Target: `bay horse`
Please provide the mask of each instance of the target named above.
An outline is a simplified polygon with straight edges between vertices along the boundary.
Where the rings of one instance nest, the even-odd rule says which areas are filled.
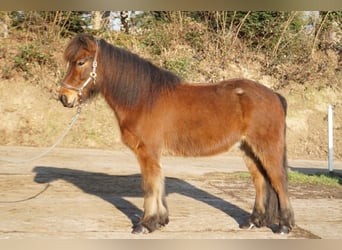
[[[284,97],[261,84],[247,79],[233,79],[213,84],[191,84],[183,82],[178,76],[171,72],[158,67],[137,55],[121,48],[116,47],[103,40],[87,34],[80,34],[71,39],[64,52],[64,58],[69,65],[59,92],[59,97],[64,106],[71,108],[79,105],[100,92],[115,113],[120,128],[122,140],[135,154],[140,165],[144,198],[144,211],[140,222],[134,226],[133,233],[145,233],[152,232],[169,222],[167,205],[165,196],[164,179],[160,163],[161,154],[166,151],[178,156],[209,156],[227,151],[238,142],[244,154],[245,163],[251,174],[256,191],[254,208],[248,220],[240,227],[247,228],[269,226],[278,223],[277,233],[289,233],[294,226],[294,216],[288,194],[287,168],[285,135],[286,101]]]

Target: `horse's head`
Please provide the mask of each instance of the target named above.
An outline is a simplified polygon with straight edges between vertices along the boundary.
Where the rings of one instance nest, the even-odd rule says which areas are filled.
[[[59,98],[65,107],[73,107],[80,104],[85,99],[96,92],[96,69],[99,56],[99,42],[93,36],[83,34],[77,36],[70,41],[64,53],[64,57],[68,65],[66,76],[64,78],[59,93]]]

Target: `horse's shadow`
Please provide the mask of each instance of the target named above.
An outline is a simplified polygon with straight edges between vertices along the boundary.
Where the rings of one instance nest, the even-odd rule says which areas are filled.
[[[141,174],[125,175],[110,175],[102,173],[97,173],[71,169],[67,168],[60,168],[44,166],[38,166],[32,171],[36,173],[34,180],[38,183],[49,183],[55,180],[60,179],[73,184],[85,192],[99,197],[113,205],[130,219],[134,226],[139,220],[139,215],[141,216],[143,212],[133,204],[125,199],[124,197],[142,197],[141,184]],[[167,194],[174,193],[178,193],[205,203],[225,213],[234,219],[240,226],[247,220],[249,213],[235,205],[194,186],[183,180],[176,178],[167,177],[165,180]]]

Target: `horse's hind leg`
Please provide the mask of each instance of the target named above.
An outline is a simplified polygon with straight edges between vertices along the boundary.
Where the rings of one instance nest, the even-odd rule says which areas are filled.
[[[241,144],[241,149],[244,153],[243,157],[246,165],[249,170],[252,177],[256,192],[255,201],[254,207],[251,215],[246,223],[240,226],[243,228],[251,228],[255,226],[259,227],[266,226],[267,223],[266,218],[266,205],[267,199],[266,194],[267,194],[265,177],[262,172],[263,170],[259,160],[255,156],[250,147],[245,143]]]
[[[272,185],[278,196],[279,202],[280,213],[278,233],[288,233],[292,229],[295,224],[293,211],[290,202],[288,194],[287,179],[287,175],[286,170],[283,166],[283,161],[278,159],[274,159],[276,160],[272,162],[272,160],[265,164],[265,169]]]
[[[283,233],[287,233],[291,230],[294,225],[294,217],[288,194],[287,181],[287,175],[285,151],[285,147],[278,141],[273,142],[265,140],[260,140],[258,146],[253,147],[252,149],[258,157],[267,177],[272,187],[268,189],[270,196],[266,204],[267,204],[266,215],[269,216],[269,224],[279,218],[279,225],[278,232]],[[273,189],[276,193],[276,199],[273,199]],[[279,210],[275,208],[279,208]]]

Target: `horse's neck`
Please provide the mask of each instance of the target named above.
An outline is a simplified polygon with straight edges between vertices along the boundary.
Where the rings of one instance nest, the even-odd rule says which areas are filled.
[[[105,96],[105,99],[108,104],[112,109],[113,110],[116,117],[120,126],[130,117],[132,117],[132,113],[134,112],[134,108],[130,108],[126,106],[122,105],[121,105],[111,98],[106,98]]]

